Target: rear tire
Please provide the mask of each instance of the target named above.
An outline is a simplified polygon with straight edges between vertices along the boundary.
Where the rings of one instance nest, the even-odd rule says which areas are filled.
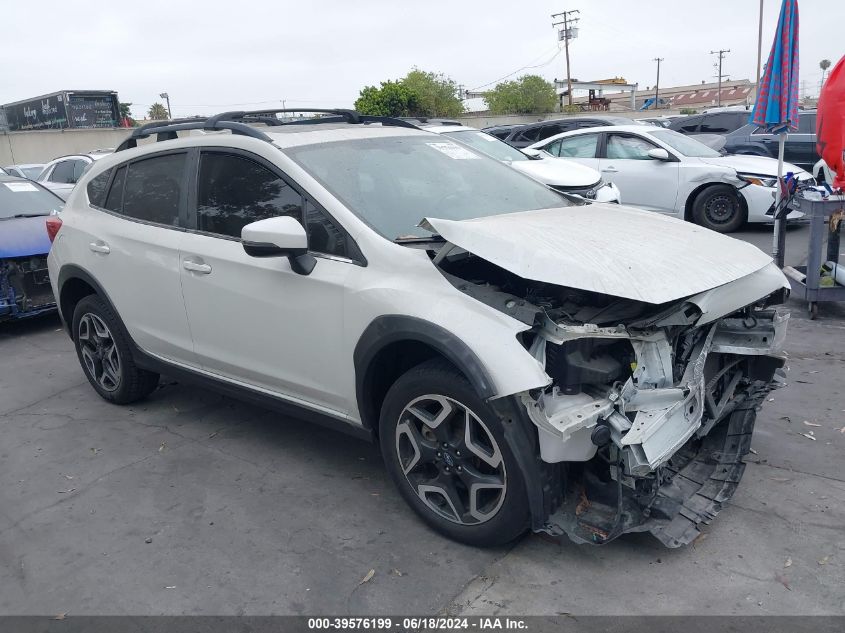
[[[159,381],[159,374],[144,370],[137,367],[132,356],[128,335],[120,319],[108,304],[97,295],[89,295],[80,300],[73,313],[72,326],[73,339],[79,361],[90,384],[103,399],[118,404],[128,404],[144,398],[154,391]]]
[[[478,395],[465,377],[447,362],[435,359],[413,368],[399,378],[388,391],[381,412],[379,429],[381,449],[388,472],[403,498],[429,526],[452,539],[471,545],[484,547],[508,543],[523,533],[528,527],[529,512],[524,480],[513,452],[505,439],[500,419]]]
[[[696,197],[693,204],[693,216],[695,223],[712,230],[722,233],[729,233],[737,230],[745,223],[747,214],[743,208],[738,191],[730,185],[724,184],[710,185],[700,192]]]

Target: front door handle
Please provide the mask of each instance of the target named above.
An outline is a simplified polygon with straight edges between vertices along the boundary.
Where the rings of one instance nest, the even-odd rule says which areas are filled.
[[[110,248],[104,241],[98,240],[89,244],[89,249],[95,253],[108,254],[110,253]]]
[[[601,170],[602,172],[607,173],[616,173],[619,171],[618,170],[611,166]]]
[[[183,268],[189,271],[194,272],[200,274],[209,274],[212,272],[212,268],[210,265],[189,260],[183,260]]]

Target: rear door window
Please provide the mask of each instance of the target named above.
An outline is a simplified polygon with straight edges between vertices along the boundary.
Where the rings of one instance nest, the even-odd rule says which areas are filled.
[[[518,133],[513,140],[521,142],[536,142],[539,138],[541,128],[537,127],[532,127],[534,128],[529,128]]]
[[[74,165],[75,161],[67,160],[59,162],[55,165],[48,179],[50,182],[64,184],[71,184],[75,182],[74,177]]]
[[[179,226],[185,167],[187,160],[187,154],[179,153],[153,157],[137,161],[130,164],[125,178],[122,214],[135,219],[170,226]]]
[[[701,123],[699,131],[702,133],[717,134],[727,134],[734,129],[734,122],[736,118],[734,114],[728,113],[723,113],[704,117]]]
[[[595,158],[599,138],[599,134],[580,134],[580,135],[568,137],[560,139],[560,143],[554,155],[566,158]]]
[[[695,117],[691,117],[683,120],[669,127],[683,133],[693,133],[698,131],[699,124],[701,123],[703,117],[699,116]]]

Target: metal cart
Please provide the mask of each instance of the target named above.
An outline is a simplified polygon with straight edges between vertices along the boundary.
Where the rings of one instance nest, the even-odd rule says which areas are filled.
[[[845,286],[835,283],[828,287],[820,287],[821,267],[825,261],[833,261],[839,264],[839,230],[831,232],[828,228],[832,216],[845,209],[845,197],[841,195],[818,201],[806,199],[796,196],[795,201],[810,223],[807,265],[795,267],[787,266],[782,270],[789,280],[793,293],[800,293],[799,297],[807,301],[810,318],[815,319],[818,312],[818,302],[837,301],[845,301]],[[826,236],[828,240],[827,256],[823,258],[823,247]],[[840,221],[845,224],[845,218]]]

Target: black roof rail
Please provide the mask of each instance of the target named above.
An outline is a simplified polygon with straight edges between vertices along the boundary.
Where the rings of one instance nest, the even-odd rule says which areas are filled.
[[[372,123],[417,129],[416,125],[398,118],[360,114],[356,111],[347,109],[298,109],[271,109],[248,111],[233,111],[221,113],[208,118],[196,117],[151,122],[134,129],[128,138],[117,147],[115,152],[137,147],[137,141],[156,134],[158,141],[178,139],[177,132],[187,130],[229,130],[233,133],[271,142],[270,136],[246,123],[263,123],[268,126],[289,125],[298,125],[345,122],[353,124]],[[278,119],[275,115],[281,113],[303,113],[306,112],[334,115],[329,117],[297,119],[293,121],[285,121]]]

